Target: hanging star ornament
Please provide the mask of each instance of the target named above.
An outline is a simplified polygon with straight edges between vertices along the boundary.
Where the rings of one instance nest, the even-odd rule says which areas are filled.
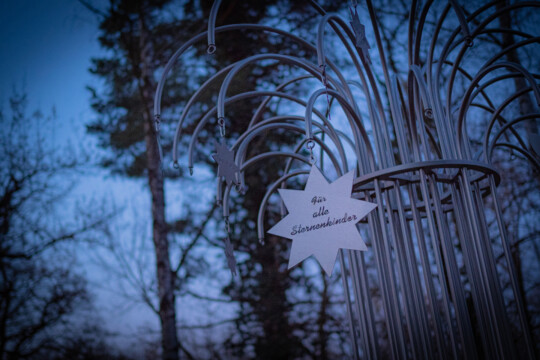
[[[312,167],[304,190],[278,189],[279,193],[284,202],[289,214],[267,232],[293,240],[289,260],[289,269],[312,255],[316,258],[326,273],[331,276],[337,255],[339,248],[365,251],[367,248],[355,225],[378,205],[351,198],[354,175],[352,171],[339,178],[332,183],[328,182],[324,176],[316,166]]]
[[[360,21],[356,7],[353,15],[351,10],[352,21],[350,23],[353,29],[355,36],[356,41],[355,46],[360,49],[362,54],[367,62],[371,63],[369,52],[370,46],[365,35],[365,27]]]
[[[225,248],[225,252],[227,263],[228,266],[233,276],[237,275],[236,266],[236,260],[234,254],[233,248],[229,237],[224,238]]]
[[[222,144],[214,140],[215,150],[216,148],[216,153],[211,155],[218,164],[218,169],[217,174],[219,178],[223,177],[229,186],[232,184],[237,184],[237,175],[240,171],[234,160],[234,152],[228,148],[225,144]]]

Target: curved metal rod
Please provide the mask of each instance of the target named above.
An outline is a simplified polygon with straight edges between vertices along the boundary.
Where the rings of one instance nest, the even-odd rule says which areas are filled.
[[[476,89],[471,96],[470,99],[471,106],[481,107],[483,109],[493,114],[496,111],[492,109],[495,107],[488,95],[485,93],[485,89],[489,86],[496,83],[496,82],[515,77],[520,76],[520,73],[508,73],[503,75],[492,78],[485,82],[480,85],[478,84]],[[531,90],[532,90],[529,86],[526,91],[522,91],[515,93],[504,101],[499,107],[496,112],[496,115],[492,115],[490,123],[486,131],[485,130],[485,135],[489,135],[496,119],[503,118],[498,115],[509,103],[522,94]],[[486,101],[492,108],[485,107],[480,104],[471,103],[478,94],[482,94],[483,97]],[[512,134],[517,138],[519,142],[523,142],[520,137],[512,128],[511,130]],[[466,72],[462,73],[471,81],[474,79]],[[530,74],[534,77],[540,78],[540,76],[534,74]],[[484,150],[484,154],[486,153]]]
[[[314,140],[323,148],[326,153],[330,158],[338,174],[340,174],[341,170],[337,161],[337,160],[328,147],[320,139],[316,138]],[[223,215],[226,219],[229,215],[229,203],[230,191],[233,185],[227,185],[224,191],[223,198]],[[242,166],[240,169],[242,173],[247,169],[247,165],[249,162],[249,166],[255,166],[258,162],[272,156],[270,155],[265,155],[269,153],[262,153],[254,157],[244,164]],[[282,152],[278,152],[283,156],[288,156],[287,154],[296,158],[297,154]],[[298,132],[302,132],[302,128],[297,128]],[[270,152],[271,153],[275,152]]]
[[[216,51],[215,32],[215,25],[218,11],[221,4],[221,0],[214,0],[210,13],[208,21],[208,31],[207,50],[208,54],[212,54]]]
[[[527,150],[520,147],[514,144],[508,143],[496,143],[491,149],[492,153],[496,147],[508,147],[519,152],[523,155],[526,156],[529,161],[538,169],[540,169],[540,163],[532,153]]]
[[[433,74],[434,53],[439,39],[439,35],[444,22],[450,11],[451,5],[447,4],[437,22],[429,47],[426,67],[430,71],[426,71],[427,85],[429,88],[428,95],[431,101],[435,121],[439,124],[438,127],[440,130],[439,138],[443,139],[441,149],[445,158],[453,157],[454,149],[453,151],[453,146],[448,147],[443,144],[451,143],[450,130],[450,126],[446,120],[443,104],[440,98],[440,87],[437,88],[440,75],[440,63]],[[419,156],[415,159],[419,160]]]
[[[257,220],[257,229],[259,242],[262,243],[264,242],[264,218],[265,212],[269,198],[277,189],[281,184],[289,179],[300,175],[309,174],[310,170],[299,170],[284,175],[271,185],[270,186],[264,196],[259,207],[258,215]]]
[[[469,106],[470,102],[469,100],[473,90],[477,83],[486,75],[491,71],[498,68],[507,67],[515,70],[523,74],[523,75],[529,82],[532,88],[536,98],[537,104],[540,104],[540,91],[536,85],[533,78],[528,71],[521,66],[510,62],[503,62],[501,63],[497,63],[489,66],[480,71],[475,77],[464,95],[460,109],[457,122],[457,147],[459,156],[463,157],[463,140],[464,135],[463,131],[465,119],[465,114]]]
[[[298,153],[303,147],[307,141],[306,139],[302,139],[301,141],[297,143],[294,149],[294,153]],[[292,166],[293,159],[289,159],[286,164],[283,173],[288,173],[290,170]],[[341,172],[344,173],[348,172],[348,165],[347,160],[342,158],[342,162],[343,166],[341,169]],[[354,152],[354,145],[350,139],[348,139],[345,135],[345,140],[347,140],[351,142],[349,144],[353,150]],[[323,134],[325,134],[320,131],[317,131],[313,134],[316,136],[322,133]],[[341,143],[339,143],[341,147],[343,147]],[[344,134],[340,132],[343,136]],[[324,157],[324,152],[322,154]],[[321,171],[323,170],[321,167]]]
[[[210,87],[211,83],[217,79],[232,68],[235,64],[230,64],[216,73],[204,82],[190,98],[184,107],[183,106],[182,112],[176,126],[175,134],[173,140],[173,146],[172,150],[173,156],[173,162],[177,163],[178,151],[178,142],[182,135],[183,124],[188,115],[191,108],[196,102],[198,99],[200,94],[207,90]]]
[[[409,110],[409,116],[408,118],[411,131],[411,139],[413,142],[415,151],[420,148],[418,141],[418,137],[423,138],[421,130],[427,127],[423,120],[422,115],[417,118],[420,124],[420,130],[415,122],[415,103],[418,99],[414,95],[419,91],[422,102],[428,107],[432,107],[428,96],[428,92],[423,81],[423,77],[420,68],[415,65],[411,65],[408,74],[408,86],[411,91],[412,92],[408,98],[409,104],[408,108]],[[440,140],[442,148],[446,145],[445,142]],[[420,155],[417,151],[417,160],[420,160]],[[440,129],[437,121],[436,126]]]
[[[306,134],[309,140],[312,133],[311,129],[312,117],[312,111],[314,103],[317,97],[325,93],[336,98],[346,113],[350,114],[351,128],[357,128],[364,141],[365,147],[369,155],[368,159],[372,168],[375,169],[375,159],[369,138],[357,114],[352,107],[342,95],[333,90],[319,89],[312,94],[306,107],[305,119],[306,121]],[[360,144],[356,140],[357,146]],[[353,134],[357,136],[355,132]]]
[[[377,18],[375,14],[374,8],[371,0],[367,0],[366,3],[370,17],[372,27],[374,36],[377,44],[377,48],[379,53],[379,60],[381,64],[382,69],[385,81],[386,89],[390,88],[389,83],[390,85],[390,78],[386,61],[386,57],[384,53],[384,48],[381,39]],[[391,97],[387,95],[390,100]]]
[[[276,123],[287,119],[300,121],[304,122],[304,118],[299,116],[277,116],[272,118],[264,120],[240,135],[236,142],[232,145],[231,150],[235,150],[243,143],[245,138],[253,132],[266,125]],[[321,114],[320,116],[324,121],[330,136],[339,152],[342,162],[346,162],[346,156],[340,142],[332,139],[337,137],[335,134],[335,130],[331,124],[327,122],[325,118]],[[222,182],[220,178],[216,178],[217,186],[216,200],[218,204],[222,205]],[[245,181],[243,173],[240,173],[240,189],[243,189],[245,185]],[[239,161],[237,158],[234,162],[240,165],[243,161],[246,153],[244,151]],[[314,122],[315,126],[326,131],[321,123]]]
[[[408,26],[407,35],[408,33],[407,42],[407,63],[409,66],[414,63],[413,56],[414,48],[413,43],[414,35],[419,33],[421,37],[422,31],[414,31],[415,29],[414,25],[416,20],[417,0],[413,0],[410,7],[408,22]],[[422,12],[426,11],[426,7],[428,9],[432,0],[429,0],[427,6],[424,6]],[[419,26],[423,26],[423,21],[419,20]]]
[[[527,114],[519,117],[505,124],[495,135],[493,139],[490,144],[492,144],[487,148],[487,152],[486,156],[488,163],[491,163],[493,154],[493,149],[496,143],[499,138],[505,131],[507,129],[519,122],[530,119],[540,119],[540,113],[534,113],[532,114]]]
[[[439,83],[442,65],[451,51],[454,49],[453,42],[455,38],[459,34],[460,28],[456,27],[453,33],[449,37],[446,42],[438,57],[439,63],[435,71],[435,75],[432,79],[431,74],[428,75],[430,85],[433,84],[433,91],[441,88]],[[442,15],[438,21],[432,39],[430,46],[428,59],[427,60],[428,68],[431,69],[434,62],[434,51],[439,39],[440,30],[442,29],[443,22],[447,15],[452,5],[448,4],[445,8]],[[467,21],[472,21],[483,12],[496,5],[498,0],[495,0],[479,8],[468,17]],[[437,100],[440,101],[438,93],[436,93]]]
[[[288,94],[280,92],[266,91],[253,91],[235,95],[227,99],[226,99],[225,103],[228,104],[245,99],[262,96],[271,96],[282,97],[297,103],[306,107],[306,103],[298,98]],[[214,107],[208,111],[199,122],[196,127],[192,135],[188,150],[188,155],[189,167],[193,167],[193,149],[199,133],[204,127],[208,122],[212,115],[216,113],[218,107]],[[323,114],[318,113],[319,117]]]
[[[423,161],[399,165],[391,168],[382,169],[356,178],[353,182],[353,192],[366,190],[359,187],[378,179],[387,179],[393,176],[416,171],[423,169],[445,169],[450,168],[459,169],[466,168],[478,171],[485,174],[493,175],[498,185],[501,179],[496,169],[492,166],[479,161],[469,160],[435,160],[431,161]]]
[[[494,109],[495,106],[488,95],[484,92],[488,87],[500,81],[513,78],[519,77],[523,76],[520,73],[513,72],[507,73],[499,76],[493,77],[489,79],[481,84],[477,84],[477,88],[472,94],[470,98],[471,103],[477,96],[480,92],[483,97],[489,105]],[[530,75],[534,78],[540,78],[540,75],[532,74]],[[530,87],[528,87],[529,91],[533,89]],[[472,77],[470,80],[473,81]]]
[[[478,89],[476,90],[475,91],[471,97],[471,101],[477,96],[475,95],[481,94],[482,96],[488,104],[492,107],[494,107],[493,103],[485,91],[484,92],[485,88],[481,85],[478,85]],[[473,79],[473,76],[469,74],[466,70],[459,66],[456,66],[457,70],[470,81],[474,80]],[[448,64],[453,67],[454,63],[448,60],[444,60],[445,64]],[[439,122],[439,119],[435,118],[436,122]],[[455,145],[449,145],[454,149]],[[452,151],[448,152],[452,154]]]
[[[540,170],[540,161],[538,161],[536,157],[528,150],[520,147],[514,144],[506,143],[498,143],[493,146],[493,150],[497,147],[501,147],[503,146],[508,147],[517,151],[526,156],[533,165],[539,170]]]
[[[434,81],[429,81],[433,85],[433,89],[440,89],[440,76],[442,67],[451,51],[457,47],[454,44],[454,40],[460,32],[460,28],[456,27],[453,33],[448,38],[438,57],[438,65],[435,72]],[[430,46],[429,55],[427,60],[428,68],[431,69],[434,62],[434,52],[440,32],[442,28],[443,22],[449,12],[451,5],[448,4],[438,22],[434,32]],[[475,11],[468,17],[467,21],[472,21],[483,12],[496,5],[498,0],[496,0],[486,4]],[[436,92],[437,98],[440,102],[438,95]]]
[[[327,22],[341,41],[341,43],[346,49],[352,61],[355,68],[363,83],[366,83],[363,75],[362,68],[359,63],[356,54],[361,54],[357,48],[356,53],[353,51],[354,45],[351,49],[350,42],[355,43],[355,37],[352,31],[345,21],[339,16],[332,14],[327,14],[325,10],[321,7],[315,1],[311,0],[310,3],[323,17],[319,23],[317,38],[317,46],[318,64],[321,69],[325,64],[324,49],[323,42],[324,26]],[[365,62],[363,56],[359,56],[367,72],[370,72],[369,64]],[[352,102],[356,105],[350,91],[348,94]],[[382,110],[382,102],[378,102]],[[376,87],[374,89],[376,93]]]
[[[470,32],[467,21],[464,14],[463,10],[457,2],[456,0],[449,0],[450,3],[456,14],[461,27],[462,32],[466,42],[469,41],[468,46],[470,47],[472,44],[469,42],[472,41]]]
[[[442,87],[440,83],[442,66],[446,63],[447,58],[449,54],[456,46],[453,46],[454,42],[453,42],[460,30],[460,28],[456,28],[453,33],[449,36],[438,57],[439,61],[433,78],[431,72],[428,75],[428,81],[432,86],[430,94],[433,94],[435,107],[434,109],[436,117],[444,118],[445,109],[443,108],[439,90]],[[434,51],[439,34],[443,24],[442,23],[443,18],[441,18],[437,24],[434,35],[431,42],[429,55],[427,63],[430,70],[433,64]],[[472,21],[482,13],[498,3],[496,0],[479,8],[468,17],[468,21]],[[446,137],[450,134],[450,128],[448,123],[444,122],[445,127],[444,129]],[[461,57],[458,56],[458,60],[454,62],[455,66],[460,66]],[[448,5],[445,9],[444,18],[450,9]],[[449,111],[447,108],[446,117],[449,120]],[[466,46],[462,48],[463,54],[466,48]],[[475,31],[482,31],[478,27]],[[453,68],[452,70],[454,74],[456,70]],[[474,38],[473,34],[470,39]]]
[[[184,53],[194,44],[207,36],[207,30],[193,37],[181,46],[169,59],[165,67],[158,83],[154,99],[154,116],[160,116],[161,110],[161,100],[162,94],[167,77],[177,59]],[[253,30],[264,31],[277,34],[286,37],[308,49],[316,53],[316,47],[303,39],[286,31],[259,24],[233,24],[231,25],[226,25],[215,28],[215,33],[240,30]]]
[[[290,125],[292,124],[281,122],[288,120],[299,121],[304,122],[304,118],[300,116],[288,115],[278,116],[270,118],[245,131],[236,141],[231,148],[231,150],[238,148],[235,158],[236,164],[241,164],[241,160],[243,161],[246,151],[248,145],[251,140],[262,132],[286,125]],[[323,123],[314,122],[315,126],[320,129],[319,133],[328,134],[330,138],[338,150],[341,158],[345,160],[345,154],[340,142],[337,132],[332,126],[328,126],[329,122],[323,117]]]
[[[259,106],[252,117],[248,126],[248,129],[252,127],[262,115],[262,113],[272,98],[273,97],[269,96],[263,100],[263,101]],[[287,86],[296,82],[307,79],[313,78],[317,79],[312,75],[301,75],[303,76],[296,77],[278,85],[278,86],[273,90],[277,92],[283,90]]]
[[[254,55],[240,61],[230,71],[225,78],[220,89],[217,101],[217,118],[225,118],[224,102],[229,85],[236,74],[244,67],[253,62],[269,59],[276,60],[294,65],[296,65],[310,73],[314,76],[318,76],[318,70],[310,63],[303,59],[287,55],[275,54],[257,54],[259,55]],[[334,65],[330,65],[336,74],[341,83],[346,85],[346,81],[338,70]],[[338,89],[343,90],[343,87],[339,86],[340,84],[335,81],[332,77],[328,77],[328,81],[334,85]]]
[[[337,25],[339,25],[346,34],[349,40],[354,41],[355,37],[350,28],[340,17],[326,13],[319,5],[318,8],[319,12],[324,16],[319,24],[318,35],[318,58],[319,66],[324,66],[323,58],[324,50],[323,41],[324,25],[328,20],[331,26],[340,39],[350,55],[359,76],[366,90],[368,88],[367,83],[361,68],[348,42],[344,37]],[[386,118],[382,101],[373,72],[369,63],[365,61],[363,54],[360,58],[363,64],[365,71],[374,94],[378,112],[381,119]],[[373,120],[374,128],[378,133],[382,133],[382,138],[388,146],[391,144],[387,128],[385,123],[382,131],[379,127],[379,123]],[[381,157],[381,162],[385,165],[393,164],[393,157]],[[365,95],[368,99],[368,104],[371,104],[371,97],[368,91],[364,90]],[[394,99],[390,98],[391,108],[391,112],[393,112],[394,106]],[[352,103],[356,111],[357,107],[356,102],[353,99]],[[360,54],[360,50],[356,49],[356,53]]]
[[[399,156],[400,154],[401,163],[405,163],[411,161],[410,154],[410,150],[408,146],[405,133],[406,133],[405,127],[409,121],[409,117],[403,112],[408,110],[406,110],[405,102],[401,100],[400,94],[400,90],[398,87],[398,81],[396,76],[394,76],[391,83],[391,88],[389,89],[393,97],[398,100],[401,106],[400,108],[396,109],[395,114],[398,116],[392,118],[394,122],[394,131],[397,143]]]
[[[514,44],[503,49],[499,52],[486,61],[485,65],[481,68],[486,67],[492,64],[500,58],[509,52],[513,51],[513,50],[524,46],[529,44],[536,43],[540,43],[540,37],[534,37],[527,39],[514,43]]]
[[[455,64],[448,79],[447,96],[446,102],[447,106],[447,113],[449,114],[452,95],[453,86],[456,74],[457,74],[456,65],[459,65],[468,47],[466,45],[462,46],[462,47],[455,60]],[[478,25],[471,35],[471,40],[475,38],[490,22],[498,18],[499,15],[503,13],[503,8],[485,19]],[[507,11],[514,10],[523,7],[533,6],[540,7],[540,3],[524,2],[513,4],[504,8]],[[484,67],[490,67],[488,65]]]
[[[317,55],[319,68],[320,67],[324,66],[326,57],[324,47],[324,30],[327,23],[332,22],[330,24],[334,31],[342,41],[342,45],[344,45],[355,65],[358,71],[360,68],[357,57],[351,47],[349,42],[355,43],[355,37],[352,31],[345,21],[342,18],[335,14],[325,14],[319,22],[317,36]],[[341,31],[339,31],[340,27],[347,37],[345,37]]]
[[[511,72],[499,76],[493,77],[482,83],[477,86],[477,90],[473,92],[470,98],[472,102],[477,95],[478,97],[478,93],[483,92],[488,87],[498,82],[503,80],[510,79],[523,76],[519,72]],[[484,99],[491,105],[489,106],[495,107],[488,96],[484,95]],[[532,78],[540,79],[540,75],[536,74],[531,74]],[[530,87],[528,87],[529,91],[533,89]]]
[[[240,144],[236,153],[235,161],[237,165],[242,166],[242,162],[246,155],[248,145],[255,137],[266,131],[276,129],[286,129],[301,133],[304,133],[302,127],[287,123],[276,123],[272,124],[269,124],[255,128],[252,128],[246,136],[241,140],[237,141],[237,144]],[[340,148],[339,143],[339,139],[335,138],[331,133],[326,131],[326,129],[318,124],[320,129],[324,133],[328,133],[334,143],[338,148],[341,158],[342,163],[346,166],[346,159],[344,153]],[[245,185],[244,178],[243,174],[241,172],[240,181],[242,186]],[[334,158],[334,154],[328,150],[330,152],[329,157]],[[329,149],[326,146],[325,149]],[[337,160],[334,161],[337,163]]]
[[[496,110],[484,104],[476,103],[471,103],[470,108],[475,107],[485,111],[492,115],[494,114]],[[503,115],[498,114],[496,118],[501,125],[503,125],[508,122],[505,117],[501,116]],[[514,136],[515,136],[517,141],[521,144],[524,144],[523,140],[519,137],[519,134],[512,129],[511,131]],[[484,154],[484,150],[482,149],[477,152],[475,156],[473,156],[473,159],[480,160],[481,156]],[[509,140],[509,135],[505,134],[507,140]]]
[[[384,114],[385,113],[381,112],[382,104],[379,104],[378,101],[380,101],[380,97],[376,96],[375,101],[371,97],[369,90],[366,89],[367,84],[365,80],[362,75],[362,81],[365,86],[353,80],[349,80],[348,83],[357,87],[364,93],[367,106],[368,106],[369,117],[372,127],[376,133],[376,135],[379,135],[381,131],[378,127],[378,123],[381,118],[377,118],[377,113],[375,109],[379,110],[379,115],[384,119]],[[378,136],[374,136],[375,145],[379,154],[382,152],[382,145],[378,139]],[[361,113],[356,105],[356,102],[352,102],[355,108],[355,111],[359,118],[362,123],[362,117]],[[377,101],[376,105],[373,103]],[[372,89],[375,91],[377,89]]]
[[[503,122],[499,120],[502,126],[507,122],[499,115],[504,109],[516,99],[524,94],[528,93],[532,88],[528,87],[514,94],[506,99],[497,109],[493,111],[492,116],[489,122],[484,135],[483,146],[485,160],[489,163],[490,161],[487,157],[488,152],[488,148],[489,138],[491,131],[495,124],[495,121],[502,118]],[[517,132],[514,132],[512,128],[510,129],[522,147],[526,147],[523,141]]]
[[[498,115],[514,100],[520,96],[532,90],[530,86],[513,94],[505,100],[502,103],[497,110],[489,109],[485,109],[492,113],[496,113],[497,117],[492,116],[485,133],[488,137],[494,124],[495,120],[503,118]],[[520,76],[520,73],[514,73],[514,72],[492,78],[478,86],[477,90],[475,90],[471,96],[470,101],[472,106],[472,101],[478,94],[480,92],[484,93],[484,90],[489,86],[503,80]],[[523,143],[520,136],[515,130],[511,128],[510,131],[516,138],[518,142]],[[491,106],[494,107],[490,99],[485,94],[484,97]],[[540,76],[534,74],[530,74],[536,78],[540,78]],[[504,120],[500,123],[503,124]]]

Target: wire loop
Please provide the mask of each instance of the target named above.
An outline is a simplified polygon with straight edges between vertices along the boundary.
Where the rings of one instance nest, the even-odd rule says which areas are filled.
[[[219,117],[217,122],[219,127],[220,135],[222,138],[225,137],[226,133],[225,125],[225,121],[223,117]]]

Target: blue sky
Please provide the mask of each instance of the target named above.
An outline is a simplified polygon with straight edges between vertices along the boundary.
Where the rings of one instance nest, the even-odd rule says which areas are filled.
[[[78,132],[84,129],[81,124],[91,115],[88,103],[89,94],[84,87],[94,81],[87,70],[90,65],[90,58],[101,54],[97,40],[97,19],[75,0],[57,0],[47,1],[25,0],[1,0],[0,5],[0,52],[1,56],[0,77],[0,101],[5,106],[14,86],[27,92],[30,102],[30,111],[39,108],[46,113],[54,106],[59,117],[70,129]]]
[[[38,108],[45,114],[50,114],[54,106],[57,117],[55,124],[60,124],[54,140],[54,146],[60,147],[69,143],[76,143],[82,140],[87,151],[95,151],[94,140],[85,135],[85,125],[93,116],[89,103],[90,93],[84,88],[88,85],[96,85],[97,81],[88,71],[92,57],[103,55],[98,43],[98,19],[75,0],[0,0],[0,105],[5,110],[14,88],[27,93],[29,102],[29,114]],[[155,328],[158,319],[143,306],[122,306],[123,299],[118,297],[105,286],[96,286],[107,274],[101,273],[83,256],[77,270],[86,274],[93,285],[91,291],[96,295],[97,305],[102,317],[108,319],[110,330],[133,334],[139,326],[147,324]],[[78,185],[71,199],[82,197],[88,199],[107,199],[122,207],[127,201],[137,204],[147,201],[146,193],[141,191],[145,183],[107,176],[107,171],[94,168],[77,178]],[[95,1],[99,5],[103,0]],[[104,281],[114,287],[110,281]]]
[[[85,126],[94,115],[89,105],[90,93],[84,88],[88,85],[99,86],[98,81],[88,71],[92,58],[104,55],[98,44],[98,19],[76,0],[0,0],[0,108],[7,109],[13,88],[27,93],[29,102],[29,113],[38,109],[48,116],[54,107],[57,117],[55,124],[60,124],[52,141],[54,146],[59,148],[69,143],[75,144],[82,141],[86,150],[96,153],[95,139],[85,134]],[[78,185],[68,200],[75,201],[80,198],[100,200],[105,199],[116,206],[129,209],[123,212],[119,223],[113,225],[115,240],[129,248],[133,242],[133,231],[128,231],[140,222],[150,230],[149,198],[145,180],[133,180],[111,176],[106,170],[95,167],[90,167],[76,179]],[[95,263],[95,257],[106,258],[101,252],[85,253],[82,249],[77,270],[87,276],[102,318],[106,320],[109,329],[120,334],[117,341],[133,347],[136,335],[144,327],[156,330],[158,326],[157,317],[144,305],[130,302],[113,291],[123,286]],[[180,184],[167,184],[167,195],[169,203],[168,214],[178,215],[184,200]],[[206,304],[204,310],[189,314],[181,313],[179,317],[186,316],[207,323],[207,311],[212,311],[213,307]],[[98,7],[106,0],[94,0]],[[139,209],[140,213],[136,217],[131,209]],[[141,256],[153,257],[152,251]],[[154,266],[149,261],[149,274]],[[145,241],[151,242],[151,237],[147,235]],[[213,192],[208,196],[213,199]],[[214,284],[212,288],[220,288]]]

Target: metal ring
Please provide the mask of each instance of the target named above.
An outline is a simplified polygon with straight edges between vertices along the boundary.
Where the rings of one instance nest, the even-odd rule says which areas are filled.
[[[308,139],[306,143],[306,147],[308,150],[312,150],[315,146],[315,142],[311,139]]]
[[[225,128],[225,122],[224,117],[219,117],[217,120],[218,125],[220,130],[220,136],[223,137],[224,137],[226,133]]]
[[[208,44],[207,51],[208,55],[209,53],[210,55],[215,53],[216,49],[217,49],[215,44]]]

